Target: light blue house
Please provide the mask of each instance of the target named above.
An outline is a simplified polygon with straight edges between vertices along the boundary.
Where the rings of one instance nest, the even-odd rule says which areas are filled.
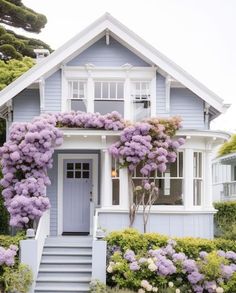
[[[147,231],[159,232],[173,236],[213,237],[213,216],[215,212],[212,203],[211,148],[228,140],[228,134],[209,130],[210,122],[227,109],[223,100],[169,59],[147,43],[109,14],[106,14],[46,58],[39,58],[38,64],[6,88],[0,94],[0,112],[10,126],[12,122],[29,121],[40,113],[76,110],[105,113],[115,110],[121,113],[125,119],[137,121],[147,117],[168,117],[174,115],[182,116],[183,128],[177,135],[186,138],[186,143],[179,151],[177,161],[167,169],[165,173],[155,177],[161,195],[152,209]],[[23,261],[31,263],[37,278],[35,293],[74,292],[86,292],[91,276],[103,279],[105,267],[104,242],[92,241],[98,226],[111,231],[129,226],[129,193],[128,174],[126,169],[118,169],[116,162],[111,159],[108,150],[109,146],[119,138],[119,132],[99,130],[64,129],[64,144],[56,150],[54,156],[54,166],[50,171],[51,185],[47,191],[51,204],[51,210],[41,218],[35,240],[30,240],[22,246]],[[142,230],[142,220],[139,214],[134,226]],[[134,180],[142,179],[137,171],[134,175]],[[30,256],[24,253],[28,248],[31,252]],[[36,53],[40,56],[40,50]]]

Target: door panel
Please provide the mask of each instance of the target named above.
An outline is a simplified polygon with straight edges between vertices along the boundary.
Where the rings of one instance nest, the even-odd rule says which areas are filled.
[[[63,167],[64,176],[63,177],[63,232],[89,232],[90,224],[90,195],[92,191],[92,160],[82,160],[68,159],[64,160]]]

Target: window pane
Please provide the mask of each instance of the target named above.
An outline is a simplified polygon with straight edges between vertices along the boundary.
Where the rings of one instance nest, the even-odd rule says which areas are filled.
[[[112,158],[112,174],[111,174],[113,178],[115,177],[119,177],[119,170],[118,163],[116,159]]]
[[[175,179],[168,178],[164,179],[156,179],[155,182],[159,190],[158,195],[158,197],[155,203],[157,205],[183,205],[183,180],[181,179]]]
[[[103,115],[109,113],[113,112],[111,111],[116,111],[121,114],[122,118],[124,115],[124,101],[120,100],[114,101],[105,100],[107,101],[99,100],[98,101],[94,101],[94,112],[98,112]]]
[[[178,166],[179,164],[179,172],[178,177],[183,177],[183,152],[179,152],[178,154],[179,162]]]
[[[111,82],[110,85],[110,99],[116,99],[116,83],[115,82]]]
[[[67,178],[74,178],[74,172],[72,171],[67,171]]]
[[[75,168],[76,170],[81,169],[81,163],[75,163]]]
[[[75,171],[75,178],[81,178],[81,172],[79,171]]]
[[[85,97],[85,83],[84,82],[80,82],[79,85],[79,97],[80,99],[84,99]]]
[[[83,170],[89,170],[89,163],[83,163]]]
[[[73,170],[74,168],[74,164],[72,163],[67,163],[67,170]]]
[[[117,99],[124,99],[124,83],[119,82],[118,84],[117,82]]]
[[[89,178],[89,172],[85,171],[83,173],[83,178]]]
[[[95,99],[101,99],[101,82],[95,82]]]
[[[71,101],[71,105],[70,109],[73,111],[78,111],[87,112],[87,105],[86,100],[71,100],[70,103]]]
[[[134,120],[136,121],[140,121],[146,118],[150,117],[150,101],[134,101],[133,105]]]
[[[202,180],[200,179],[194,179],[193,184],[193,193],[194,199],[193,197],[193,202],[195,206],[201,205],[201,201],[202,187]]]
[[[102,98],[104,99],[108,99],[109,95],[108,94],[108,82],[103,82],[102,85]]]
[[[112,204],[115,205],[119,205],[119,196],[120,192],[119,183],[119,179],[112,179]]]

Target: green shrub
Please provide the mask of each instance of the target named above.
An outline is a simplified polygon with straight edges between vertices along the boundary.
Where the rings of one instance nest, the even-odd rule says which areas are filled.
[[[210,288],[214,285],[220,293],[224,287],[224,292],[231,293],[235,292],[236,280],[236,263],[236,241],[228,240],[219,238],[212,240],[188,237],[184,238],[172,238],[154,233],[142,234],[133,229],[127,229],[123,231],[112,232],[106,238],[108,245],[108,255],[107,278],[108,285],[114,287],[112,293],[116,286],[142,293],[150,291],[164,293],[187,292],[213,292]],[[194,291],[198,285],[204,291]],[[232,274],[226,277],[225,272],[229,272],[232,268]]]
[[[128,249],[132,249],[135,253],[139,254],[145,252],[149,249],[157,248],[166,245],[167,241],[169,237],[156,233],[152,233],[140,234],[137,230],[133,229],[128,229],[121,231],[111,232],[106,239],[111,250],[115,250],[116,246],[120,248],[122,252],[126,251]],[[232,251],[236,251],[236,241],[224,239],[220,238],[212,240],[197,238],[186,237],[184,238],[173,238],[177,241],[176,251],[185,253],[188,257],[197,257],[200,251],[210,252],[214,250],[222,250],[226,251],[230,250]]]
[[[217,230],[220,236],[227,239],[236,240],[236,201],[231,201],[227,202],[218,202],[214,204],[215,208],[218,210],[215,216],[215,222]]]
[[[31,270],[27,265],[21,264],[14,268],[10,267],[6,267],[3,274],[2,279],[5,285],[6,291],[9,292],[14,292],[25,293],[29,292],[29,290],[33,280],[33,275]]]
[[[5,247],[3,248],[7,248],[11,245],[15,245],[19,246],[19,242],[25,238],[25,234],[24,232],[21,232],[17,233],[17,235],[12,237],[13,236],[4,235],[0,235],[0,246]]]

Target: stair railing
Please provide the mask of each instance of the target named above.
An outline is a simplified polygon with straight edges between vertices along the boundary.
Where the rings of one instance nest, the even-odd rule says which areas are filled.
[[[38,271],[41,260],[43,249],[46,237],[49,236],[50,232],[50,211],[48,210],[44,212],[42,217],[40,218],[36,233],[35,239],[37,242],[37,264],[38,266],[37,271]]]
[[[95,210],[93,222],[93,239],[97,240],[95,239],[97,239],[96,235],[98,227],[98,211],[96,208]]]

